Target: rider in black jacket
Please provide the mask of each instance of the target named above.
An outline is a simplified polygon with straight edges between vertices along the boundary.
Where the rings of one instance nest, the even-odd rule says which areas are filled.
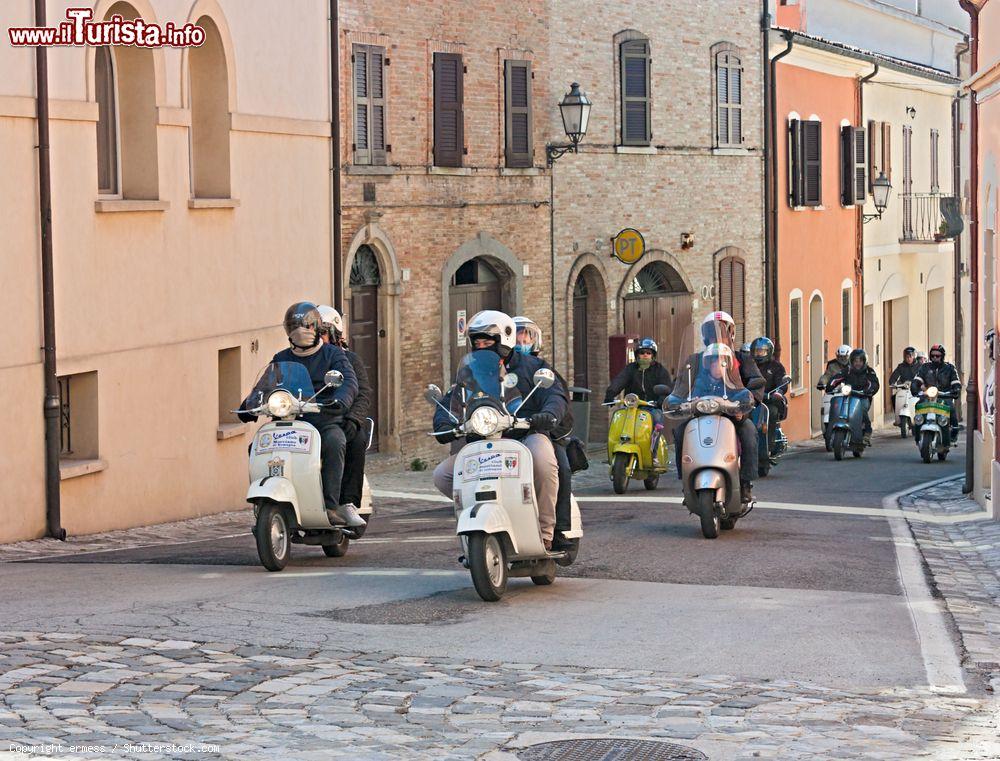
[[[657,465],[658,442],[664,428],[663,403],[673,386],[673,381],[667,368],[656,361],[658,349],[656,342],[649,336],[640,340],[635,350],[636,360],[625,366],[612,381],[606,391],[604,403],[609,403],[621,393],[627,394],[634,393],[642,400],[654,403],[656,408],[650,410],[654,426],[650,443],[653,463]],[[658,384],[667,387],[667,394],[656,394],[654,389]]]
[[[950,400],[950,415],[951,435],[953,442],[958,433],[957,406],[956,402],[957,396],[961,389],[961,381],[954,365],[945,361],[945,348],[940,344],[935,344],[929,348],[929,361],[920,365],[911,384],[911,393],[917,396],[929,387],[934,386],[944,393],[955,394],[955,398]],[[915,427],[913,435],[918,436],[920,432]]]
[[[864,446],[871,446],[871,439],[872,427],[869,414],[872,399],[879,390],[880,384],[876,372],[868,365],[866,352],[859,348],[853,350],[850,355],[848,368],[838,373],[831,378],[828,388],[834,390],[843,383],[847,383],[851,388],[864,396],[863,402],[864,428]]]
[[[909,346],[904,349],[902,362],[898,364],[890,376],[888,385],[893,386],[899,383],[912,383],[920,366],[916,361],[916,348]]]

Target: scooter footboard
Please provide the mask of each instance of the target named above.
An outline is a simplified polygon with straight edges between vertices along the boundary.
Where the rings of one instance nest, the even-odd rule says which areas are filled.
[[[512,530],[510,518],[499,504],[491,502],[480,502],[462,511],[458,518],[456,533],[460,536],[479,532],[506,535],[514,554],[519,554],[520,551]]]

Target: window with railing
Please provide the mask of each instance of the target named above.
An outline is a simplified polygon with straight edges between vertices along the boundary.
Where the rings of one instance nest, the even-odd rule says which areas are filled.
[[[923,242],[938,241],[948,237],[948,226],[941,210],[942,201],[950,200],[951,197],[935,192],[930,193],[905,193],[901,195],[903,218],[902,240]]]

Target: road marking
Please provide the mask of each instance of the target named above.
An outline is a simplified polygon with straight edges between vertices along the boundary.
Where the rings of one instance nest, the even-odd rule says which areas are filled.
[[[391,543],[395,544],[402,543],[427,543],[447,541],[453,541],[457,539],[457,534],[450,534],[448,535],[439,535],[423,537],[397,538],[399,537],[373,538],[363,538],[358,541],[364,544]]]
[[[986,511],[957,515],[936,515],[905,511],[895,508],[871,508],[851,506],[758,501],[755,509],[821,513],[834,515],[881,518],[907,518],[914,521],[942,525],[947,525],[992,519],[991,514]],[[579,503],[602,503],[617,506],[636,504],[682,505],[682,498],[678,496],[600,495],[582,495],[575,497]],[[379,498],[434,502],[452,504],[452,500],[437,494],[422,492],[405,492],[373,490],[374,496]]]
[[[901,517],[894,517],[888,521],[895,540],[893,544],[896,556],[898,576],[911,617],[923,660],[929,686],[936,691],[947,693],[966,693],[966,688],[960,663],[946,621],[943,603],[932,596],[925,577],[922,555],[905,520]],[[897,510],[898,500],[905,495],[949,479],[939,479],[886,496],[882,501],[887,511],[914,520],[917,515]]]

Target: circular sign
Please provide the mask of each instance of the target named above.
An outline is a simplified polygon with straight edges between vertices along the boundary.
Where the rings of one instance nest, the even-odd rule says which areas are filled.
[[[622,262],[629,265],[635,263],[642,257],[645,252],[645,243],[642,235],[636,230],[632,228],[625,228],[618,233],[612,240],[613,248],[613,256]]]

